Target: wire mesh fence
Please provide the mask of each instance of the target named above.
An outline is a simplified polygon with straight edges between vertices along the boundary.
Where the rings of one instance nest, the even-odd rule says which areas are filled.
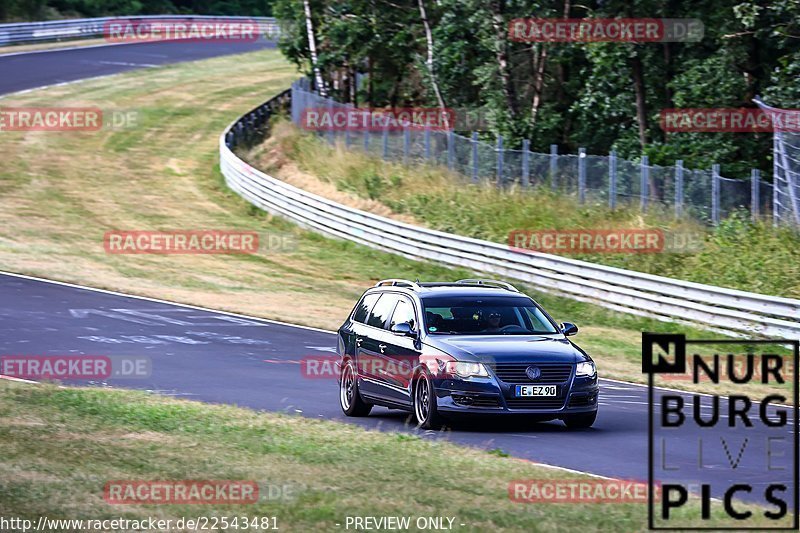
[[[772,197],[772,210],[774,222],[778,224],[791,224],[800,226],[800,133],[788,129],[777,127],[773,135],[773,175],[774,193]],[[755,101],[763,111],[772,117],[774,124],[782,124],[781,117],[787,117],[791,112],[769,106],[757,97]]]
[[[524,188],[547,187],[562,194],[574,196],[578,203],[601,202],[613,208],[623,205],[637,207],[643,211],[656,210],[674,213],[676,217],[689,217],[708,224],[716,224],[735,213],[745,213],[754,220],[787,221],[800,207],[800,151],[800,137],[784,135],[780,140],[784,156],[776,166],[775,183],[779,184],[777,191],[754,170],[749,180],[731,179],[720,176],[718,164],[706,170],[684,168],[681,160],[671,167],[650,164],[646,155],[635,161],[620,158],[613,152],[607,156],[586,154],[583,148],[576,154],[559,154],[555,144],[548,153],[531,152],[526,141],[521,149],[506,147],[500,137],[493,143],[480,140],[475,132],[469,137],[438,128],[407,124],[403,127],[385,127],[378,129],[351,127],[332,127],[318,133],[331,143],[343,143],[348,149],[360,149],[377,157],[406,164],[428,163],[446,167],[470,183],[494,183],[499,187],[518,186]],[[354,110],[353,106],[322,97],[312,90],[307,79],[300,79],[292,85],[292,121],[303,128],[305,114],[309,109]]]

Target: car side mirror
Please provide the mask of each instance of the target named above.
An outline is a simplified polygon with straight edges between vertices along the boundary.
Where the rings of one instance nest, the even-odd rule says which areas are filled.
[[[412,337],[416,337],[416,334],[413,330],[411,326],[408,322],[403,322],[395,324],[391,327],[391,332],[396,335]]]
[[[563,322],[560,326],[562,333],[566,336],[572,336],[578,334],[578,328],[575,324],[568,322]]]

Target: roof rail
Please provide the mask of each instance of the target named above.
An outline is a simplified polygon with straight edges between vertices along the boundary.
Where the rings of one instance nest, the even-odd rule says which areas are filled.
[[[505,282],[495,280],[487,279],[463,279],[456,281],[456,284],[465,285],[473,285],[486,286],[506,289],[515,292],[520,292],[517,288],[510,284]]]
[[[414,282],[408,280],[392,278],[393,279],[388,279],[382,280],[376,283],[375,287],[386,286],[402,286],[410,288],[416,290],[421,289],[420,285]]]

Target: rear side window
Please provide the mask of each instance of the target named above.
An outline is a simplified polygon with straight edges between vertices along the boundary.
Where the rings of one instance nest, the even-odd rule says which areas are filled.
[[[378,292],[364,296],[357,306],[354,314],[353,321],[361,323],[365,323],[369,313],[380,295]]]
[[[407,322],[411,327],[413,331],[416,327],[415,316],[413,304],[405,298],[401,298],[395,310],[390,323],[390,329],[395,325],[400,323]]]
[[[367,320],[367,325],[379,328],[384,328],[384,325],[392,312],[399,299],[399,296],[392,294],[384,293],[372,309]]]

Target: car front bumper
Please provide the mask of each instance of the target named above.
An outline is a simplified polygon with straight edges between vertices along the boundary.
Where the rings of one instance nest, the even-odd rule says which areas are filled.
[[[445,415],[538,415],[545,417],[556,418],[575,413],[586,413],[596,411],[598,407],[599,387],[597,376],[593,378],[573,377],[568,382],[556,384],[558,388],[558,397],[530,397],[520,398],[515,396],[516,385],[530,385],[539,383],[506,383],[493,378],[461,380],[445,379],[435,382],[438,410]]]

